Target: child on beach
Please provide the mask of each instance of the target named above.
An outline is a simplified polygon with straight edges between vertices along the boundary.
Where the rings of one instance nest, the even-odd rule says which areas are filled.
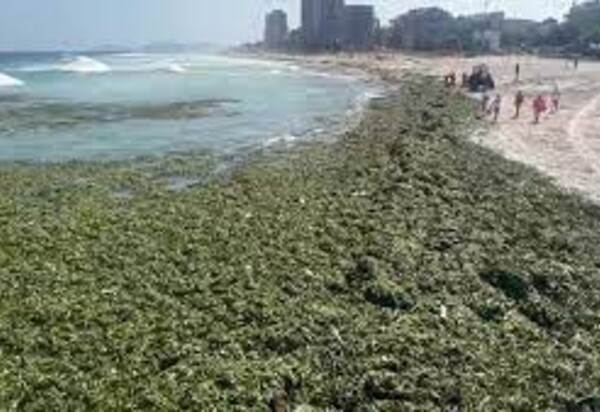
[[[493,116],[493,123],[497,123],[501,108],[501,95],[497,94],[491,104],[490,109],[491,112]]]
[[[467,88],[469,85],[469,75],[465,72],[463,72],[462,75],[461,84],[461,88]]]
[[[555,113],[559,110],[560,105],[560,101],[561,95],[558,87],[555,83],[553,92],[551,97],[552,103],[552,112]]]
[[[481,106],[483,114],[488,114],[489,112],[489,108],[490,96],[486,93],[484,93],[482,97],[482,106]]]
[[[481,101],[479,109],[479,114],[478,112],[477,118],[481,119],[486,117],[489,113],[489,107],[490,97],[487,93],[483,93],[481,97]]]
[[[525,101],[525,96],[524,94],[520,89],[515,96],[515,102],[514,100],[515,108],[515,114],[513,117],[514,119],[518,119],[520,115],[521,108]]]
[[[540,119],[541,114],[545,112],[547,109],[546,102],[543,96],[540,94],[535,98],[533,103],[534,119],[534,124],[538,124]]]
[[[444,76],[444,82],[446,87],[450,88],[454,88],[456,85],[456,73],[453,71]]]

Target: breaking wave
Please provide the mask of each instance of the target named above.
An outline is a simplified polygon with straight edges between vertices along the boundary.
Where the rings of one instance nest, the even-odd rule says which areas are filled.
[[[283,143],[287,144],[295,142],[298,138],[298,137],[291,134],[282,134],[284,135],[275,136],[268,139],[264,142],[263,143],[263,147],[269,147],[274,145]]]
[[[169,72],[176,73],[185,73],[187,72],[186,68],[179,64],[175,63],[172,63],[168,65],[167,69]]]
[[[0,87],[10,87],[23,86],[24,82],[20,80],[7,75],[1,72],[0,73]]]
[[[181,74],[188,72],[187,65],[181,63],[160,61],[145,59],[135,59],[132,61],[118,62],[110,65],[85,56],[81,56],[72,60],[56,64],[43,64],[23,67],[16,70],[20,72],[31,73],[56,72],[83,73],[85,74],[94,73],[121,72],[126,73],[166,72],[172,73]]]
[[[79,56],[74,60],[70,62],[64,64],[59,67],[61,71],[80,73],[103,73],[110,72],[111,68],[107,65],[101,62],[86,56]]]

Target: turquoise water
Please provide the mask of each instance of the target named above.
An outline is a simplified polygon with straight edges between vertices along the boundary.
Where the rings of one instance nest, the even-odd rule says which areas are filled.
[[[291,64],[205,55],[105,54],[89,56],[52,54],[0,55],[0,161],[22,160],[43,161],[122,159],[145,155],[155,155],[202,150],[220,153],[238,152],[263,147],[279,141],[289,142],[309,135],[316,130],[331,128],[344,122],[348,115],[369,92],[366,86],[355,79],[307,71]]]

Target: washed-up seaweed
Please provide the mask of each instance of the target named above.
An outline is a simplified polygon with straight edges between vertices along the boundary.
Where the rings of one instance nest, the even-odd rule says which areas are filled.
[[[598,404],[600,364],[600,208],[560,189],[532,170],[468,142],[471,104],[428,79],[407,78],[398,91],[378,100],[359,127],[332,144],[315,144],[253,161],[236,170],[229,178],[173,191],[166,176],[196,176],[207,170],[204,161],[182,160],[126,165],[71,164],[38,166],[17,165],[0,168],[0,411],[153,411],[258,410],[293,411],[584,410]]]

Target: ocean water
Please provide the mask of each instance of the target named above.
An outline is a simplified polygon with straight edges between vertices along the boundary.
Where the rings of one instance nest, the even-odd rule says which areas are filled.
[[[175,152],[206,151],[223,154],[248,151],[280,142],[289,142],[309,136],[315,131],[340,126],[372,90],[357,79],[308,71],[287,63],[235,58],[215,55],[129,54],[66,55],[68,54],[0,54],[0,161],[117,160],[149,155],[162,155]]]

